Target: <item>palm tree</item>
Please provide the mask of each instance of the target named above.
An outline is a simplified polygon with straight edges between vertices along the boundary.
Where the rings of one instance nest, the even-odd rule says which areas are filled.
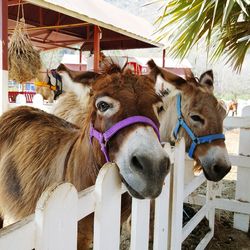
[[[250,0],[170,0],[164,2],[163,14],[155,21],[159,25],[157,30],[158,40],[167,39],[170,45],[168,51],[172,56],[177,57],[184,58],[194,45],[202,40],[206,40],[210,58],[213,60],[217,59],[221,56],[225,56],[227,61],[236,71],[240,71],[246,54],[250,46]]]

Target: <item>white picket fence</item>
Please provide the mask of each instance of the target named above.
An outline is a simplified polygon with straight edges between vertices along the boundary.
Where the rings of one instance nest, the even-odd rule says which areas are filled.
[[[0,230],[0,250],[30,250],[34,248],[37,250],[75,250],[77,242],[77,221],[94,212],[94,250],[112,250],[119,249],[120,243],[120,222],[121,200],[121,194],[126,191],[120,180],[117,168],[115,164],[107,163],[101,169],[95,185],[79,193],[78,194],[73,185],[66,183],[53,186],[47,189],[42,195],[37,204],[35,213],[21,221]],[[150,200],[142,200],[132,199],[131,247],[130,250],[148,249],[150,212]],[[155,237],[154,248],[160,250],[166,249],[166,241],[168,233],[168,222],[169,216],[168,212],[169,202],[169,175],[164,185],[162,194],[156,200],[155,208],[157,216],[156,216],[154,233]],[[184,167],[184,141],[177,147],[175,152],[179,154],[179,163]]]
[[[120,245],[120,226],[121,194],[126,191],[120,180],[117,168],[114,164],[105,164],[98,175],[96,185],[78,193],[72,185],[67,183],[57,185],[46,190],[38,201],[35,213],[21,221],[0,230],[0,250],[30,250],[34,248],[38,250],[75,250],[77,242],[77,221],[94,212],[94,237],[93,250],[118,250]],[[169,148],[165,148],[174,160],[174,165],[170,173],[166,178],[162,193],[155,201],[154,237],[153,250],[180,250],[183,242],[204,217],[208,217],[210,230],[198,245],[196,249],[204,249],[214,235],[214,229],[215,209],[224,209],[235,212],[235,226],[247,232],[249,225],[250,203],[250,186],[247,181],[250,177],[250,107],[242,111],[245,117],[229,118],[224,122],[226,127],[241,129],[240,136],[240,152],[238,156],[230,155],[231,163],[238,166],[238,175],[236,189],[236,196],[234,200],[223,199],[219,197],[220,193],[219,185],[211,182],[207,182],[207,192],[206,196],[192,194],[202,183],[206,182],[204,175],[193,176],[193,162],[185,157],[185,145],[183,140],[177,143],[172,156]],[[142,200],[132,199],[131,233],[130,250],[148,250],[149,242],[150,205],[150,200]],[[202,205],[200,210],[195,215],[184,227],[182,226],[183,210],[184,201]]]

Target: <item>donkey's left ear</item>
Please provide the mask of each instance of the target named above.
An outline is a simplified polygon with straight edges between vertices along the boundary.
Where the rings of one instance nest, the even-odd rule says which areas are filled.
[[[211,70],[209,70],[205,72],[200,76],[199,83],[202,87],[206,87],[209,91],[213,92],[214,88],[214,80],[213,71]]]
[[[160,94],[169,94],[175,90],[184,90],[187,86],[187,81],[183,78],[175,74],[170,71],[163,68],[157,66],[153,60],[151,60],[147,63],[150,70],[149,77],[155,81],[155,88],[157,93]]]

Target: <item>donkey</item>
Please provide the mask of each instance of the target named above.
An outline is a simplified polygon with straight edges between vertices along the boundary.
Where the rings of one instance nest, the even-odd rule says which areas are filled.
[[[235,115],[237,116],[238,103],[237,100],[232,100],[228,105],[227,113],[228,115],[231,110],[232,112],[232,116],[236,116]]]
[[[165,177],[169,171],[169,158],[160,143],[158,129],[159,125],[157,107],[162,104],[161,98],[155,93],[153,81],[146,76],[136,76],[127,72],[123,72],[117,67],[113,67],[113,74],[102,74],[91,84],[87,112],[84,122],[80,128],[68,122],[53,115],[31,107],[22,106],[6,112],[0,118],[0,212],[4,220],[4,225],[17,221],[34,212],[36,202],[44,190],[52,184],[64,181],[72,183],[80,191],[94,184],[100,168],[107,161],[115,162],[119,169],[121,178],[132,196],[140,199],[156,197],[160,194]],[[91,234],[92,216],[80,222],[79,227],[81,244],[78,244],[78,249],[87,249],[91,240]],[[122,207],[126,207],[123,202]]]
[[[152,60],[148,62],[150,70],[149,76],[155,83],[155,90],[160,95],[164,94],[164,107],[161,105],[157,107],[159,114],[161,140],[173,143],[177,139],[173,137],[173,132],[178,120],[177,117],[176,98],[177,94],[181,94],[181,109],[182,115],[193,134],[199,137],[216,134],[220,134],[219,139],[213,140],[210,137],[208,142],[197,145],[191,157],[197,162],[196,166],[196,170],[200,170],[200,165],[205,175],[208,180],[217,181],[221,180],[230,170],[231,166],[224,141],[224,136],[221,134],[223,130],[223,120],[226,114],[226,110],[222,107],[213,94],[213,84],[214,78],[212,70],[205,71],[197,81],[191,72],[187,72],[187,79],[184,79],[173,73],[159,67]],[[82,122],[80,118],[86,111],[86,106],[82,105],[80,110],[78,107],[79,103],[75,101],[76,99],[83,103],[89,94],[85,91],[86,82],[91,85],[90,79],[83,76],[88,73],[81,73],[82,78],[79,80],[71,74],[67,68],[59,66],[58,71],[64,81],[72,91],[68,97],[67,101],[59,99],[57,104],[66,113],[72,112],[70,118],[62,113],[57,113],[56,109],[54,114],[67,120],[67,119],[80,126]],[[184,136],[186,143],[187,153],[193,144],[188,134],[182,128],[178,131],[178,136]],[[79,89],[75,91],[75,85],[81,88],[82,92]],[[80,97],[77,93],[82,93]]]
[[[230,171],[231,165],[226,147],[224,142],[225,138],[223,134],[223,121],[226,115],[226,111],[218,101],[213,94],[213,76],[212,71],[208,71],[202,74],[198,82],[193,75],[191,71],[186,73],[186,79],[172,73],[165,69],[158,67],[152,60],[147,63],[151,71],[150,76],[156,83],[155,87],[157,92],[165,94],[164,109],[160,115],[160,130],[161,140],[169,142],[173,142],[180,137],[184,137],[186,142],[186,150],[191,158],[193,158],[201,167],[207,179],[213,181],[219,181]]]

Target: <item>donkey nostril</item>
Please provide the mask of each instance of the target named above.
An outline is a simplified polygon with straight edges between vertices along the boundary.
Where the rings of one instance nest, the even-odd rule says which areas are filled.
[[[143,171],[143,166],[140,162],[136,156],[133,156],[131,162],[132,160],[132,165],[135,169],[139,171]]]
[[[223,175],[223,176],[227,174],[231,169],[231,166],[227,167],[219,165],[217,165],[217,164],[213,166],[213,170],[215,174],[219,175]]]
[[[163,174],[167,174],[169,172],[170,168],[170,161],[169,157],[166,156],[161,160],[160,165],[160,173]]]
[[[214,165],[213,167],[213,171],[216,173],[220,173],[222,169],[221,168],[219,165]]]

